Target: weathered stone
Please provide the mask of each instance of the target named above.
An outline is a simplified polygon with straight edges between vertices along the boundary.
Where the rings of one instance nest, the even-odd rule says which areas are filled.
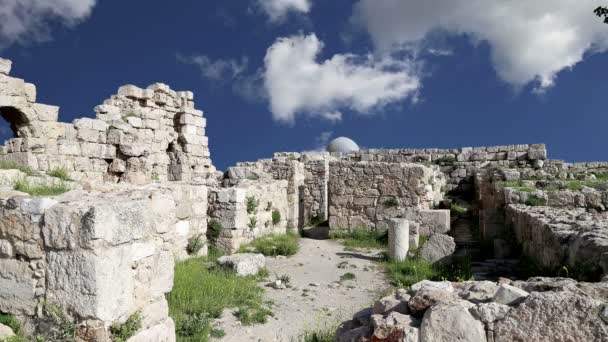
[[[394,311],[404,314],[410,313],[409,312],[407,301],[399,299],[392,295],[393,296],[388,296],[381,299],[374,303],[372,314],[387,314]]]
[[[0,58],[0,74],[9,75],[12,67],[12,62],[9,60]]]
[[[402,261],[406,259],[408,254],[409,248],[409,222],[405,219],[389,219],[388,241],[389,245],[388,251],[389,257],[397,261]]]
[[[442,281],[440,282],[427,280],[423,280],[419,282],[414,284],[409,288],[413,291],[418,291],[424,288],[430,288],[442,290],[449,292],[454,292],[454,289],[451,282],[447,281]]]
[[[237,254],[229,256],[224,256],[220,257],[217,261],[219,265],[229,268],[236,272],[240,276],[256,275],[265,265],[265,259],[264,255],[260,254],[252,254],[246,253],[244,254]]]
[[[11,328],[7,326],[0,323],[0,339],[2,339],[10,337],[15,335],[15,334]],[[1,60],[0,62],[1,64]]]
[[[486,303],[484,304],[480,304],[471,308],[470,311],[473,315],[483,322],[486,323],[491,323],[495,322],[504,318],[511,308],[509,306],[497,303]]]
[[[518,304],[524,300],[529,294],[529,293],[519,288],[506,284],[501,284],[498,289],[493,299],[494,302],[501,304],[510,305],[514,305]]]
[[[608,341],[608,325],[599,318],[602,302],[586,295],[567,291],[562,292],[534,292],[515,308],[511,309],[504,319],[495,323],[494,332],[495,342],[530,341]]]
[[[439,289],[431,287],[423,287],[422,289],[416,292],[408,302],[408,307],[412,313],[418,316],[422,315],[427,309],[434,305],[438,303],[442,303],[457,300],[457,297],[454,293]]]
[[[432,307],[425,313],[420,330],[420,342],[450,342],[454,341],[473,342],[483,342],[487,341],[484,327],[482,323],[474,318],[469,312],[469,308],[473,305],[464,301],[441,303]]]
[[[419,341],[419,332],[420,320],[414,317],[396,312],[391,312],[387,317],[379,320],[374,323],[374,332],[372,337],[372,341],[392,341],[415,342]]]
[[[455,251],[456,245],[453,238],[449,236],[441,234],[437,234],[430,237],[421,247],[419,251],[420,258],[429,261],[433,263],[446,261]]]

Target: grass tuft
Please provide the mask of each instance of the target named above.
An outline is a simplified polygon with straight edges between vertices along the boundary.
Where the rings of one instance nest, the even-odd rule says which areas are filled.
[[[268,306],[263,300],[263,289],[258,286],[258,278],[254,276],[240,277],[232,272],[209,266],[220,254],[212,248],[208,257],[194,258],[176,263],[173,290],[167,295],[170,311],[170,316],[176,321],[177,342],[202,342],[209,341],[210,336],[218,336],[223,335],[222,331],[213,328],[212,321],[221,316],[223,310],[227,308],[239,308],[239,318],[243,320],[243,324],[250,324],[258,321],[262,321],[271,313]]]
[[[248,247],[254,247],[257,252],[267,256],[276,256],[280,255],[285,256],[290,256],[295,254],[299,251],[299,246],[298,242],[299,236],[292,233],[286,233],[288,234],[276,235],[268,235],[257,239],[246,245],[241,246],[240,251],[245,253]]]
[[[8,170],[12,169],[16,169],[28,175],[32,175],[34,173],[32,169],[28,166],[19,163],[11,160],[0,160],[0,169]]]
[[[142,318],[140,312],[134,312],[124,323],[120,324],[114,324],[110,327],[110,331],[112,335],[112,340],[115,342],[126,342],[129,338],[133,337],[142,326]]]
[[[454,281],[464,281],[472,278],[471,263],[470,255],[461,257],[453,257],[453,261],[447,265],[434,265],[430,262],[419,258],[413,258],[402,261],[388,261],[385,265],[388,275],[394,285],[400,287],[408,287],[420,281],[425,280],[441,281],[445,280]]]
[[[359,228],[351,231],[334,231],[330,232],[330,238],[341,240],[344,246],[351,248],[384,248],[388,243],[388,233],[374,230],[368,230]]]
[[[204,242],[202,238],[203,236],[202,234],[198,234],[188,239],[188,242],[186,248],[188,254],[191,255],[196,255],[205,245],[205,240]]]
[[[278,210],[274,210],[272,213],[272,224],[275,226],[279,224],[281,220],[281,215],[279,211]]]
[[[65,183],[63,181],[50,184],[33,184],[25,178],[17,180],[14,187],[14,190],[27,193],[33,196],[56,196],[62,194],[71,190],[69,186]]]
[[[73,180],[69,177],[69,173],[66,168],[55,168],[47,172],[47,175],[58,178],[64,181],[71,181]]]

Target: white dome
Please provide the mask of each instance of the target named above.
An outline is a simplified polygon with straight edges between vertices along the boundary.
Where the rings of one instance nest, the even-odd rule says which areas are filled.
[[[348,138],[344,137],[339,137],[330,142],[326,148],[328,152],[348,153],[355,152],[359,151],[359,146],[352,140]]]

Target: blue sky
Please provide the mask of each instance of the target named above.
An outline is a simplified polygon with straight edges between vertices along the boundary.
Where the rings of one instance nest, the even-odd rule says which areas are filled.
[[[415,0],[233,0],[215,1],[183,0],[176,2],[149,0],[54,0],[43,6],[34,1],[13,0],[0,3],[0,56],[14,60],[12,75],[37,84],[39,102],[61,106],[60,121],[70,121],[81,116],[94,116],[93,107],[116,92],[120,85],[133,84],[143,87],[155,82],[168,83],[173,89],[194,91],[196,106],[206,113],[213,162],[220,170],[238,162],[270,157],[274,151],[301,151],[317,149],[330,137],[349,136],[364,147],[409,148],[477,146],[528,143],[547,143],[550,158],[577,161],[608,160],[606,144],[607,111],[603,100],[608,92],[605,69],[608,64],[608,27],[591,13],[599,1],[540,0],[531,5],[516,1],[430,0],[422,4]]]

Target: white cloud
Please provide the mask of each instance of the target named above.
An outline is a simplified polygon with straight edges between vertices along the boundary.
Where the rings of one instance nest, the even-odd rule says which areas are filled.
[[[232,80],[240,76],[248,67],[248,59],[244,56],[240,62],[234,59],[223,59],[213,60],[206,56],[202,55],[198,55],[186,57],[179,54],[177,56],[178,61],[185,63],[194,65],[198,67],[203,78],[214,81],[225,81]]]
[[[51,22],[58,22],[68,26],[74,25],[88,17],[96,3],[96,0],[0,0],[0,47],[5,47],[16,42],[23,43],[31,40],[38,41],[48,39],[49,35],[49,28],[48,24]]]
[[[265,59],[264,84],[269,98],[271,110],[275,119],[282,122],[293,123],[297,114],[316,115],[334,121],[341,118],[340,108],[346,108],[361,113],[366,113],[390,103],[402,100],[410,96],[415,96],[420,84],[419,80],[415,75],[412,64],[408,62],[397,62],[389,58],[376,59],[371,56],[357,56],[350,54],[337,54],[329,59],[320,62],[316,59],[324,46],[313,33],[307,36],[299,35],[279,39],[268,49]]]
[[[381,51],[389,51],[420,44],[432,33],[442,31],[451,34],[466,34],[475,43],[483,41],[488,43],[491,48],[492,61],[500,78],[518,88],[534,81],[538,91],[553,85],[557,74],[561,71],[572,67],[583,60],[585,53],[604,51],[608,49],[608,28],[594,17],[592,12],[597,6],[597,0],[536,0],[532,1],[518,0],[491,1],[487,0],[361,0],[356,4],[354,20],[367,28],[377,48]]]
[[[262,11],[264,11],[272,22],[279,22],[283,21],[290,12],[303,13],[308,13],[311,8],[311,0],[257,0],[258,5]]]

